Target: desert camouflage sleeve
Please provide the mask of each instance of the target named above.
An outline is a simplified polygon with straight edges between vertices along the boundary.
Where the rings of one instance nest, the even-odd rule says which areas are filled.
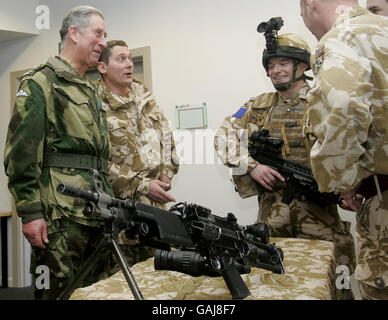
[[[372,122],[371,107],[374,88],[372,82],[372,66],[371,57],[358,54],[364,50],[368,51],[368,39],[354,37],[350,43],[344,39],[346,35],[325,39],[321,57],[323,61],[317,74],[315,84],[309,95],[309,101],[308,118],[312,127],[314,134],[317,139],[311,151],[312,170],[317,181],[321,192],[346,192],[352,189],[363,179],[365,171],[360,165],[360,158],[365,154],[365,145]]]
[[[250,107],[246,104],[235,114],[226,118],[216,133],[214,141],[215,149],[220,160],[227,166],[233,169],[232,172],[233,175],[244,175],[250,173],[259,163],[250,156],[248,150],[248,146],[249,130],[249,125]]]

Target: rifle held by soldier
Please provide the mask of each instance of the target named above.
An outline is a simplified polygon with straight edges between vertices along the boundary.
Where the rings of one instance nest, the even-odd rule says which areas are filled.
[[[248,150],[250,155],[261,164],[269,166],[276,170],[285,178],[287,187],[286,193],[282,201],[284,204],[290,204],[294,197],[298,196],[302,197],[323,207],[330,205],[341,204],[341,195],[334,193],[323,193],[319,192],[318,185],[312,173],[311,169],[299,163],[283,159],[281,155],[281,151],[284,141],[280,139],[270,138],[268,130],[264,129],[260,131],[253,132],[249,140]]]

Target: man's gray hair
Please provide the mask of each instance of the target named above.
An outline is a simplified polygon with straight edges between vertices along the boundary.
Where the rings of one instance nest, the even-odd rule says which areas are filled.
[[[73,25],[81,32],[85,30],[88,27],[91,14],[92,15],[99,15],[103,20],[105,16],[97,9],[93,7],[89,6],[79,6],[72,9],[67,15],[64,19],[62,25],[60,32],[61,42],[62,49],[66,44],[68,33],[69,27]]]

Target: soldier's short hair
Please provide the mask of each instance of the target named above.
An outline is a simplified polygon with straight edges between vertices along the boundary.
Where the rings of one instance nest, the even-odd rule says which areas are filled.
[[[121,46],[129,48],[125,41],[121,40],[111,40],[107,42],[107,46],[102,50],[99,60],[99,62],[103,62],[107,64],[108,64],[112,49],[116,46]]]
[[[104,17],[100,10],[90,6],[77,6],[71,10],[63,20],[61,30],[60,28],[61,45],[62,49],[66,44],[68,36],[68,31],[70,26],[74,25],[81,32],[85,30],[89,26],[90,17],[93,15],[99,15],[103,20]]]

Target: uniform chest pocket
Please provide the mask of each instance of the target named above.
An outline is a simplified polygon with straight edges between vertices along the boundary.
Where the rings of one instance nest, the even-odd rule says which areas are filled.
[[[110,135],[110,139],[113,147],[117,146],[121,147],[122,146],[127,146],[128,142],[128,136],[134,131],[130,124],[127,121],[112,117],[108,117],[108,123]]]
[[[54,85],[54,111],[53,120],[60,134],[82,139],[92,141],[92,129],[95,121],[90,109],[90,105],[89,98],[76,87],[63,87]]]
[[[255,124],[259,127],[260,127],[264,126],[268,111],[267,109],[257,109],[253,111],[252,110],[251,122]]]
[[[151,113],[147,115],[148,123],[148,127],[162,127],[164,123],[164,120],[161,114],[159,113]]]

